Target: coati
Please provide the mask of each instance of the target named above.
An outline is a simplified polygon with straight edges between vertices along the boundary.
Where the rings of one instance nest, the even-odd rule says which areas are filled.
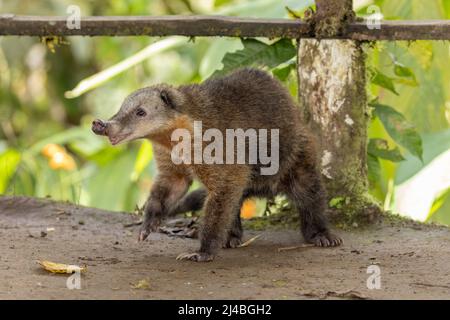
[[[285,194],[293,203],[301,216],[301,230],[305,240],[318,246],[338,246],[343,242],[340,238],[329,231],[324,214],[326,198],[321,176],[313,137],[300,119],[300,109],[280,82],[264,71],[252,68],[243,68],[221,78],[211,78],[200,84],[181,85],[177,87],[161,84],[139,89],[126,98],[117,114],[107,121],[95,120],[91,126],[94,133],[107,136],[112,144],[143,138],[150,139],[153,143],[158,172],[144,209],[144,218],[139,235],[139,241],[145,240],[151,231],[155,231],[165,217],[175,212],[191,211],[203,208],[204,216],[200,237],[200,248],[197,252],[182,254],[177,258],[198,261],[211,261],[222,247],[233,248],[241,244],[243,232],[240,219],[240,208],[245,199],[251,197],[272,197],[278,194]],[[211,164],[199,163],[175,165],[172,160],[171,151],[174,146],[171,136],[174,130],[181,128],[193,133],[193,121],[201,121],[203,131],[213,127],[224,133],[228,129],[279,129],[279,169],[274,175],[262,175],[259,170],[263,164]],[[195,177],[205,187],[187,194],[188,189]]]

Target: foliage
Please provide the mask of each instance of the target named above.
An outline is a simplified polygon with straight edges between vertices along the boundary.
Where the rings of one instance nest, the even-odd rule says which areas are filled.
[[[404,147],[415,156],[422,160],[422,141],[414,126],[408,122],[406,120],[402,114],[398,112],[392,107],[376,103],[371,105],[374,109],[374,114],[380,119],[391,138],[400,145]],[[396,153],[401,155],[397,148],[397,152],[393,151],[390,152],[391,156]],[[395,159],[389,159],[387,160],[395,161]]]
[[[243,49],[225,55],[222,61],[224,67],[213,74],[214,77],[223,75],[238,67],[251,66],[268,67],[270,69],[277,67],[281,64],[295,57],[296,53],[296,49],[293,45],[291,40],[285,39],[281,39],[270,45],[254,39],[242,39]]]

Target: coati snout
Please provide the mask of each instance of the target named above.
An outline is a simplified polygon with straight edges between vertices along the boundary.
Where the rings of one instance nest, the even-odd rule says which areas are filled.
[[[103,120],[97,119],[92,122],[92,130],[95,134],[100,135],[107,135],[106,132],[106,130],[107,124],[102,121]]]
[[[141,89],[128,96],[124,101],[118,112],[113,117],[106,121],[98,119],[93,121],[92,126],[92,130],[95,134],[107,136],[113,145],[141,138],[151,138],[166,131],[168,125],[176,116],[177,112],[174,107],[174,102],[171,96],[172,89],[167,86],[155,86]]]

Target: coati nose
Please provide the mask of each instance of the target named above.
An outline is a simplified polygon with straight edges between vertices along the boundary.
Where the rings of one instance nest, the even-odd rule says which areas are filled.
[[[100,135],[106,135],[106,131],[107,125],[106,123],[99,119],[97,119],[92,122],[92,131],[97,134]]]

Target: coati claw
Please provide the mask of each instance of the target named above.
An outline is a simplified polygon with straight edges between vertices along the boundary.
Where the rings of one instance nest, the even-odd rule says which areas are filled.
[[[331,233],[325,232],[327,233],[319,233],[315,235],[315,236],[308,240],[308,242],[320,247],[331,247],[340,246],[343,242],[343,240],[339,237]]]
[[[235,237],[230,237],[223,246],[223,248],[238,248],[242,243],[242,242],[241,238]]]
[[[144,219],[144,221],[140,228],[138,241],[143,241],[148,237],[151,232],[156,232],[158,229],[161,223],[160,219],[150,218],[148,219]]]
[[[138,241],[141,242],[145,240],[148,236],[150,233],[150,231],[149,230],[141,229],[139,233]]]
[[[193,253],[183,253],[177,256],[176,260],[188,260],[198,262],[209,262],[213,260],[214,259],[214,255],[202,252],[195,252]]]

